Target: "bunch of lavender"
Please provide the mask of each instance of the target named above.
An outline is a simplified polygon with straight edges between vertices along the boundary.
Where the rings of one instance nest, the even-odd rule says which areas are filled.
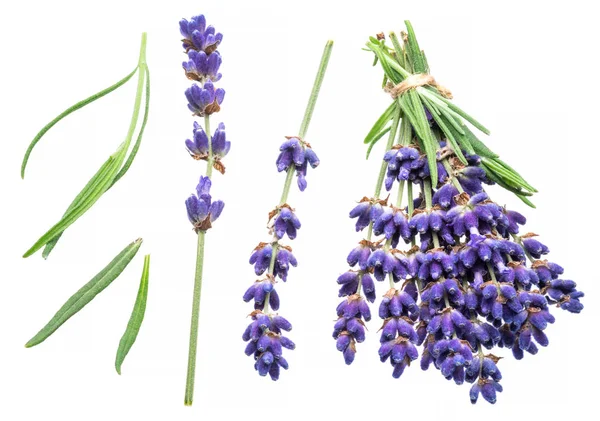
[[[221,160],[229,153],[230,143],[226,138],[225,126],[220,122],[213,134],[210,128],[210,116],[219,111],[225,92],[222,88],[215,88],[214,83],[221,79],[220,67],[222,59],[217,49],[222,40],[222,34],[216,32],[213,26],[207,26],[205,16],[199,15],[188,20],[184,19],[180,21],[180,31],[183,37],[183,45],[187,58],[183,63],[183,68],[188,79],[195,81],[185,92],[189,109],[194,116],[203,117],[204,126],[194,120],[192,138],[185,141],[187,149],[193,159],[207,161],[206,173],[201,177],[196,189],[196,194],[191,196],[185,201],[188,217],[198,237],[196,270],[194,286],[185,399],[185,405],[192,405],[193,399],[200,306],[205,239],[205,234],[219,217],[225,204],[219,200],[212,201],[211,192],[213,168],[224,174],[226,169]]]
[[[345,297],[338,307],[333,336],[348,365],[354,361],[357,344],[365,340],[365,324],[371,317],[369,302],[375,302],[375,281],[390,283],[379,305],[379,316],[382,320],[379,355],[382,362],[390,361],[395,379],[420,355],[420,367],[425,370],[432,365],[456,384],[471,383],[470,398],[474,404],[480,396],[494,404],[498,392],[502,391],[499,358],[491,352],[497,347],[510,348],[514,357],[520,359],[548,345],[547,326],[555,321],[550,305],[578,314],[583,308],[575,282],[561,278],[564,268],[544,258],[550,250],[531,233],[522,233],[525,217],[492,201],[483,187],[497,184],[513,192],[527,204],[535,189],[480,141],[463,123],[463,118],[486,134],[487,129],[451,102],[452,95],[430,76],[424,53],[420,50],[410,23],[406,21],[407,33],[402,33],[402,42],[391,32],[392,48],[386,47],[383,34],[369,40],[366,47],[374,53],[385,71],[384,88],[393,98],[392,104],[377,122],[365,140],[371,146],[388,132],[388,141],[373,198],[365,197],[350,211],[350,218],[356,218],[356,231],[368,230],[366,236],[348,255],[349,270],[338,278],[340,297]],[[383,186],[389,193],[396,185],[398,197],[394,203],[380,197]],[[419,197],[413,198],[413,185],[420,189]],[[408,246],[403,250],[399,249],[401,242]],[[405,189],[408,201],[403,203]]]
[[[269,214],[268,229],[272,238],[270,242],[261,242],[253,251],[250,258],[250,264],[254,265],[255,275],[264,277],[257,280],[248,288],[243,296],[245,302],[253,301],[254,309],[249,315],[252,320],[241,337],[247,344],[245,351],[246,355],[253,356],[255,362],[254,367],[261,376],[269,375],[273,381],[278,380],[281,368],[288,369],[288,364],[283,355],[283,348],[293,350],[295,345],[282,331],[289,332],[293,326],[288,320],[275,312],[279,310],[280,302],[276,287],[277,279],[286,282],[290,266],[297,266],[297,261],[290,247],[282,244],[281,240],[286,236],[291,240],[295,239],[301,224],[293,208],[287,202],[292,181],[295,173],[300,191],[304,191],[307,185],[305,178],[308,166],[315,168],[319,165],[319,159],[309,143],[304,140],[314,109],[330,56],[333,42],[329,40],[325,47],[298,136],[288,136],[280,147],[280,152],[276,161],[277,171],[287,173],[281,198],[278,205]]]

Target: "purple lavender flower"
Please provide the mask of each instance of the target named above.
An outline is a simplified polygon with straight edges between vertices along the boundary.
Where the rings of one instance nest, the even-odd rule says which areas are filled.
[[[302,225],[292,209],[288,206],[282,206],[279,211],[274,218],[273,226],[273,230],[275,235],[277,239],[282,239],[286,233],[290,240],[296,239],[297,231]]]
[[[222,75],[219,72],[219,68],[222,62],[220,54],[216,51],[208,55],[203,51],[190,50],[188,53],[188,60],[183,62],[182,65],[188,78],[188,79],[200,82],[204,82],[208,80],[216,82],[220,80]]]
[[[284,141],[280,147],[280,153],[276,161],[276,165],[279,172],[286,171],[293,165],[296,170],[297,178],[298,178],[297,183],[300,191],[304,191],[307,185],[306,178],[305,180],[308,166],[309,164],[314,170],[320,163],[320,161],[316,154],[312,149],[309,144],[296,137],[286,137],[286,141]]]
[[[265,279],[256,281],[251,287],[247,289],[242,299],[246,302],[253,300],[255,309],[264,309],[267,299],[271,308],[276,311],[279,309],[279,297],[277,292],[274,287],[275,279],[272,277],[266,277]]]
[[[191,18],[190,20],[184,19],[180,20],[180,31],[184,39],[182,40],[185,51],[189,53],[189,50],[203,51],[207,54],[210,54],[215,51],[222,40],[223,37],[221,33],[215,33],[215,29],[211,26],[207,26],[204,15],[200,15]]]
[[[197,192],[197,195],[192,195],[185,201],[189,220],[190,220],[196,231],[205,231],[211,228],[213,222],[217,220],[221,213],[224,207],[224,203],[219,200],[213,202],[210,194],[211,182],[210,178],[201,175],[199,183],[196,188]]]
[[[278,246],[277,248],[276,257],[273,262],[273,270],[272,275],[279,277],[284,283],[287,279],[287,276],[290,266],[297,267],[297,261],[291,251],[291,248],[283,246]],[[261,275],[270,268],[273,251],[273,246],[270,244],[260,243],[255,249],[251,255],[249,263],[254,265],[256,275]]]
[[[365,327],[364,322],[370,320],[371,314],[367,303],[358,293],[350,296],[339,304],[337,308],[338,321],[335,323],[334,328],[333,336],[336,341],[336,348],[343,354],[346,364],[350,365],[354,360],[356,352],[356,344],[365,341]]]
[[[293,350],[296,346],[290,339],[282,335],[282,331],[289,332],[293,326],[284,318],[278,315],[266,314],[259,310],[255,310],[251,315],[253,321],[248,326],[242,336],[243,340],[248,343],[245,352],[248,356],[253,355],[255,360],[255,368],[262,377],[268,374],[274,382],[279,379],[280,368],[288,370],[288,364],[283,355],[283,348]]]
[[[194,84],[184,92],[188,101],[188,108],[192,111],[194,115],[204,117],[202,116],[210,115],[220,110],[220,106],[224,98],[225,92],[222,88],[215,89],[212,82],[209,81],[204,83],[203,88],[196,84]]]

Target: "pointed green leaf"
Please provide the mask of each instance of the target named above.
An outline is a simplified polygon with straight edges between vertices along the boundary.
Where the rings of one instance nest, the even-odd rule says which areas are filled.
[[[22,163],[21,170],[21,178],[24,178],[26,166],[27,166],[28,160],[32,151],[41,138],[56,124],[65,117],[104,96],[112,92],[124,84],[131,79],[137,70],[137,66],[132,72],[118,82],[103,90],[75,104],[60,114],[54,119],[40,130],[40,131],[34,138],[26,150]]]
[[[115,367],[118,374],[121,374],[121,367],[124,360],[132,346],[135,342],[145,315],[148,290],[150,259],[150,255],[146,255],[144,258],[144,264],[141,278],[137,296],[132,313],[124,333],[120,341],[116,356]]]
[[[420,98],[425,101],[427,107],[448,141],[451,147],[455,154],[463,164],[467,165],[467,161],[462,152],[461,148],[458,144],[456,139],[446,123],[443,117],[439,112],[436,106],[430,101],[425,97]]]
[[[412,65],[415,73],[426,73],[427,66],[424,59],[423,55],[418,43],[417,39],[410,21],[406,20],[405,23],[407,30],[408,39],[407,48]]]
[[[136,254],[142,243],[142,239],[138,239],[129,245],[124,249],[104,268],[93,278],[73,295],[67,301],[57,312],[47,324],[32,338],[25,345],[27,348],[32,347],[44,341],[72,316],[78,312],[117,278],[130,262]]]
[[[374,138],[369,145],[367,151],[366,155],[366,159],[368,159],[370,155],[371,151],[375,145],[384,135],[390,131],[391,127],[387,127]]]
[[[537,192],[537,189],[536,189],[532,186],[515,170],[505,162],[498,157],[494,157],[494,161],[498,163],[504,168],[508,171],[510,172],[518,179],[523,183],[526,188],[533,192]]]
[[[148,118],[149,111],[150,97],[150,81],[149,70],[147,66],[143,65],[140,71],[144,71],[146,80],[145,97],[145,102],[144,113],[138,136],[134,145],[125,162],[119,172],[115,177],[112,182],[111,187],[127,172],[131,165],[138,152],[147,122]]]
[[[84,199],[80,200],[76,205],[66,212],[62,219],[51,228],[43,235],[36,242],[23,256],[25,258],[30,256],[56,237],[60,235],[63,231],[71,225],[89,209],[93,206],[93,205],[109,187],[121,163],[112,155],[103,166],[84,188],[80,194]]]
[[[381,133],[384,128],[392,119],[395,113],[396,103],[392,102],[390,105],[378,119],[364,139],[364,143],[367,144],[373,142],[376,137]]]
[[[462,126],[465,133],[465,137],[469,142],[472,146],[476,154],[482,156],[490,158],[496,158],[499,156],[495,153],[476,137],[474,133],[466,126]]]
[[[85,199],[89,198],[90,194],[99,187],[99,183],[107,177],[110,177],[109,172],[114,170],[115,163],[112,155],[101,167],[93,177],[88,182],[76,197],[65,212],[63,218],[73,211],[73,209],[81,205]],[[41,256],[46,259],[62,235],[62,231],[57,234],[57,235],[47,242]]]

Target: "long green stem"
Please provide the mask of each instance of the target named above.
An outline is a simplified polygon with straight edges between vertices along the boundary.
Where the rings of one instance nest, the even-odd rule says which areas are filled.
[[[185,397],[184,404],[191,407],[193,401],[196,362],[198,332],[200,305],[203,265],[204,259],[205,237],[206,231],[198,231],[198,241],[194,288],[193,293],[193,301],[191,321],[187,374]]]
[[[198,234],[197,256],[192,309],[188,358],[188,362],[186,386],[184,404],[188,406],[192,405],[193,401],[196,361],[200,306],[204,255],[205,237],[206,231],[200,230]],[[205,115],[204,119],[205,131],[208,137],[208,153],[206,175],[209,179],[212,175],[213,165],[213,156],[210,126],[210,115]]]
[[[302,138],[306,135],[314,110],[322,84],[330,57],[333,46],[333,41],[329,40],[327,42],[322,55],[318,70],[304,115],[298,135]]]

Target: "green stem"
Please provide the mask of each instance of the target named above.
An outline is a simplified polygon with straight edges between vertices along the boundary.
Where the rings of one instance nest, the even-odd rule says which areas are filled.
[[[450,177],[451,181],[460,193],[464,193],[464,190],[459,182],[453,173],[453,170],[447,159],[443,159],[442,162],[443,165]]]
[[[414,210],[413,189],[413,185],[412,182],[409,182],[407,187],[408,213],[408,217],[411,218]],[[415,236],[410,236],[412,237],[411,242],[411,246],[415,247]]]
[[[397,131],[399,126],[401,110],[399,106],[397,106],[396,113],[393,118],[391,128],[389,132],[388,139],[386,146],[386,152],[390,150],[393,146]],[[375,188],[374,198],[379,199],[385,176],[387,167],[387,162],[382,161]]]
[[[404,189],[405,183],[405,181],[403,180],[399,182],[398,194],[397,196],[396,207],[399,208],[401,207]]]
[[[206,231],[198,231],[198,241],[195,280],[193,294],[193,302],[191,322],[189,348],[186,386],[184,403],[188,406],[192,405],[193,400],[195,376],[198,332],[202,280],[202,276],[204,256],[205,238]]]
[[[325,74],[330,57],[333,45],[333,41],[329,40],[327,42],[322,55],[318,70],[309,99],[302,122],[300,127],[299,136],[301,139],[305,136],[309,126],[314,110]]]
[[[204,116],[205,130],[206,134],[208,138],[208,152],[207,165],[206,176],[210,178],[212,176],[213,164],[213,160],[214,160],[213,156],[211,136],[210,125],[210,118],[209,114]]]

